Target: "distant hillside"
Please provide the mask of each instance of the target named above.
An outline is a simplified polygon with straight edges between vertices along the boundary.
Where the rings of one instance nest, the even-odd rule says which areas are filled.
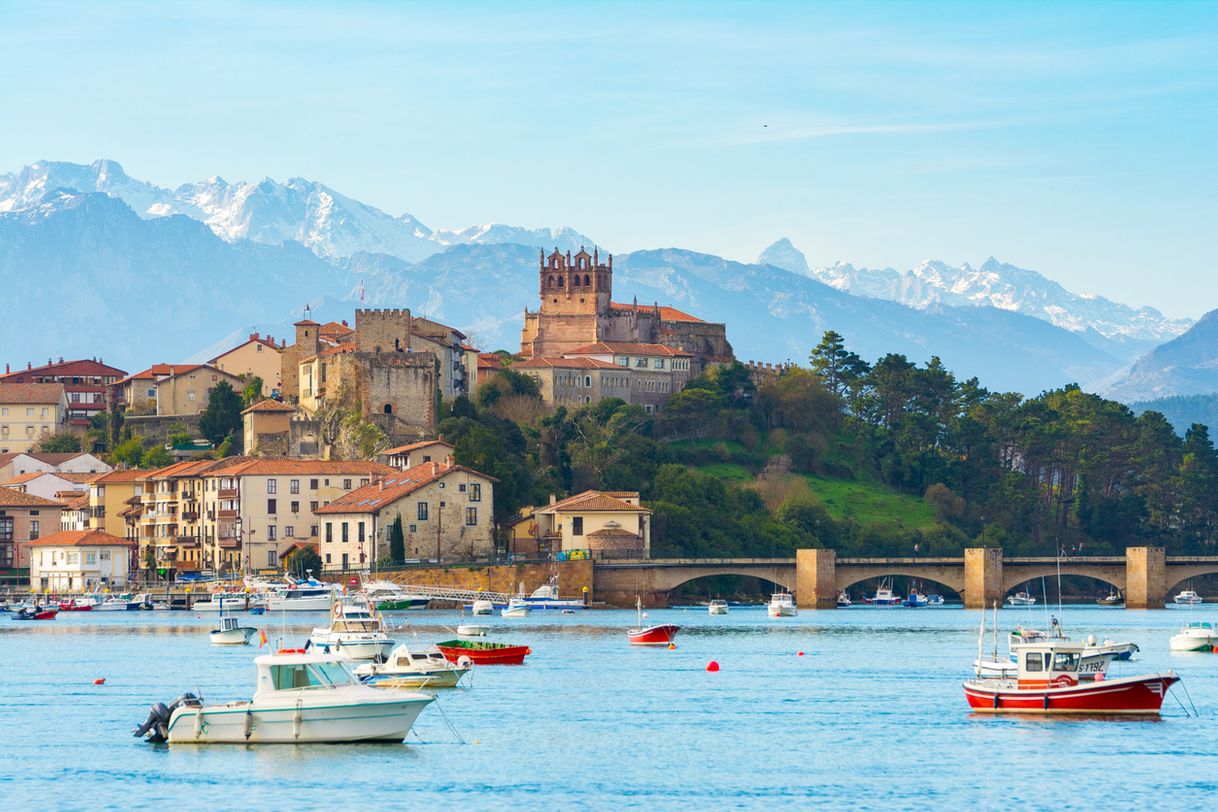
[[[1126,402],[1145,401],[1173,395],[1208,394],[1218,392],[1218,309],[1205,315],[1185,333],[1147,353],[1134,363],[1127,373],[1114,384],[1108,387],[1105,393],[1109,397]]]
[[[1140,401],[1129,404],[1135,412],[1156,411],[1164,415],[1178,433],[1183,435],[1192,424],[1199,423],[1213,429],[1218,428],[1218,393],[1203,395],[1188,395],[1174,396],[1146,401]]]

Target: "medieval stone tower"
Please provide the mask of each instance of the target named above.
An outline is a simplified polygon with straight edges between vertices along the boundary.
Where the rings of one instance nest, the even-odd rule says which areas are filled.
[[[612,256],[608,258],[607,264],[600,263],[598,250],[594,248],[592,255],[582,248],[574,257],[569,250],[565,256],[556,249],[548,258],[542,255],[540,260],[539,283],[542,314],[608,314],[612,289]]]

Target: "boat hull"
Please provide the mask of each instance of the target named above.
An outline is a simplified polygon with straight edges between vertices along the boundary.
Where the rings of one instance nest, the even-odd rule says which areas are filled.
[[[382,689],[391,689],[443,688],[456,687],[464,675],[471,669],[467,666],[463,667],[455,666],[450,669],[410,673],[390,673],[377,675],[367,679],[366,684]]]
[[[725,605],[721,606],[709,606],[708,611],[709,615],[727,615],[729,612],[729,608]]]
[[[346,702],[322,695],[299,705],[278,704],[261,707],[255,703],[234,703],[230,705],[200,708],[180,708],[174,711],[168,726],[169,744],[274,744],[343,743],[388,741],[399,742],[405,739],[418,715],[434,698],[426,695],[394,697],[392,692],[386,692],[383,700],[364,699],[357,702]]]
[[[771,605],[767,605],[767,613],[769,617],[792,617],[798,614],[796,607],[784,605],[779,606]]]
[[[634,629],[627,632],[629,643],[633,645],[645,646],[654,645],[667,645],[673,641],[681,628],[675,624],[661,624],[643,629]]]
[[[331,597],[325,596],[298,598],[281,598],[272,596],[267,599],[266,606],[269,611],[329,611],[331,607]]]
[[[468,657],[475,665],[520,665],[531,651],[528,646],[499,644],[486,642],[458,641],[447,641],[436,645],[450,662],[456,663],[463,657]]]
[[[430,603],[430,599],[426,598],[393,598],[375,601],[374,602],[375,607],[381,611],[398,611],[419,610],[426,609]]]
[[[1053,688],[1019,688],[1014,681],[975,680],[964,683],[965,696],[971,709],[979,713],[1077,714],[1159,714],[1168,689],[1180,679],[1173,673],[1167,673],[1087,682],[1072,686]]]
[[[1170,650],[1180,652],[1211,652],[1218,644],[1218,638],[1211,636],[1201,636],[1185,634],[1176,634],[1170,640]]]
[[[253,627],[237,627],[237,628],[225,630],[215,630],[210,633],[210,642],[214,645],[248,645],[252,637],[258,630]]]

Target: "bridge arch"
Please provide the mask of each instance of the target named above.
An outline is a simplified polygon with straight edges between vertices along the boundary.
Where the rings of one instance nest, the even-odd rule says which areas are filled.
[[[788,591],[793,591],[795,584],[794,569],[789,567],[784,570],[768,572],[741,568],[737,569],[718,569],[699,572],[674,574],[669,578],[653,581],[653,588],[671,592],[691,582],[705,578],[720,576],[732,576],[756,579],[773,583]]]
[[[1060,568],[1060,575],[1083,576],[1101,582],[1124,592],[1127,585],[1126,569],[1122,566],[1106,565],[1070,564],[1063,562]],[[1030,581],[1039,581],[1042,577],[1053,579],[1059,574],[1057,565],[1041,566],[1030,566],[1008,565],[1004,569],[1002,586],[1004,598],[1020,586]],[[1038,599],[1043,596],[1034,594]]]
[[[948,572],[929,572],[924,568],[904,568],[899,566],[878,568],[874,566],[858,568],[847,565],[836,567],[836,589],[841,592],[867,580],[897,576],[907,577],[943,586],[962,596],[964,591],[964,580],[962,567],[958,576]]]
[[[1178,592],[1180,587],[1190,580],[1194,578],[1218,574],[1218,565],[1212,564],[1184,565],[1177,564],[1168,566],[1165,572],[1166,598],[1169,602]]]

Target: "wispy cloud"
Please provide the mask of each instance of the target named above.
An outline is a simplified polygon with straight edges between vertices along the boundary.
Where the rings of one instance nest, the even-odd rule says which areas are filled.
[[[738,146],[769,143],[788,143],[849,136],[866,136],[923,135],[962,131],[992,129],[1012,125],[1012,121],[954,121],[950,122],[885,122],[881,123],[847,122],[789,126],[778,123],[757,123],[755,132],[744,132],[705,139],[702,143],[725,146]]]

